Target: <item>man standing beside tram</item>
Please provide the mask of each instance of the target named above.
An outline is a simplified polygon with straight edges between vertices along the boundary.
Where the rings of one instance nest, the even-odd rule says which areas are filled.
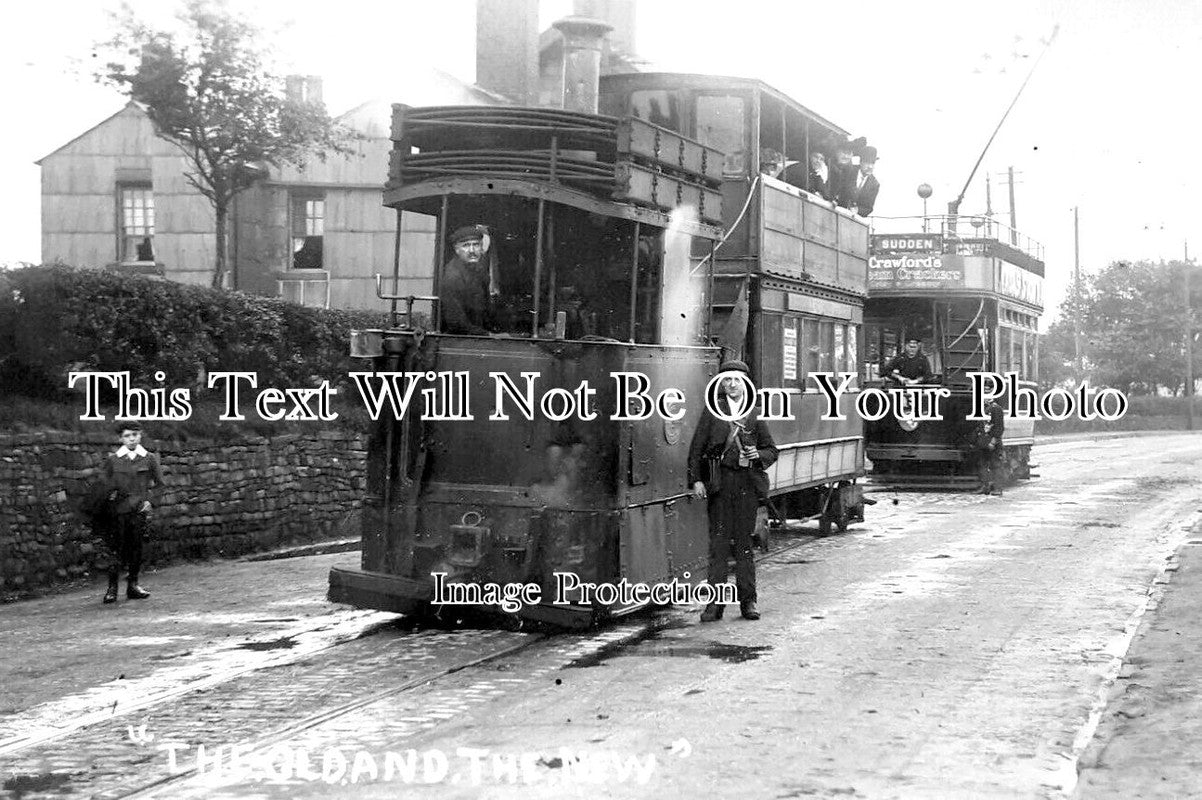
[[[759,620],[752,539],[759,505],[768,496],[769,480],[765,470],[777,460],[778,450],[765,422],[758,418],[753,404],[744,418],[724,422],[706,408],[692,439],[688,457],[688,471],[694,497],[708,500],[709,552],[708,582],[712,586],[727,582],[732,554],[741,615],[747,620]],[[718,404],[729,415],[738,414],[743,405],[746,379],[732,374],[722,379]],[[723,617],[724,603],[710,603],[701,616],[701,622],[717,621]],[[720,373],[740,373],[749,377],[750,370],[745,362],[734,360],[721,364]]]

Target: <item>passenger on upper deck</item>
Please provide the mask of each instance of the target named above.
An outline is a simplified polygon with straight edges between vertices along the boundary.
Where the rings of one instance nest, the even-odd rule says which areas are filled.
[[[821,152],[814,151],[810,155],[810,160],[805,188],[809,191],[831,200],[829,192],[829,172],[825,157]]]
[[[904,352],[897,355],[886,364],[882,372],[886,378],[902,385],[910,385],[926,383],[933,377],[929,361],[920,351],[922,341],[917,337],[909,337],[906,341]]]
[[[835,203],[841,207],[850,209],[855,207],[855,201],[858,167],[853,161],[854,155],[854,148],[852,143],[844,139],[836,144],[836,155],[835,162],[831,169],[831,175],[829,183],[829,196]]]
[[[761,149],[761,155],[760,172],[774,178],[781,177],[782,173],[785,169],[786,161],[784,155],[778,151],[772,148],[765,147]]]
[[[876,151],[874,147],[869,146],[864,148],[862,155],[855,197],[855,209],[857,214],[867,217],[871,215],[879,189],[879,182],[874,174]]]
[[[494,299],[499,293],[496,279],[490,277],[489,261],[485,261],[487,229],[484,225],[470,225],[456,229],[450,239],[456,254],[445,266],[439,292],[444,332],[473,335],[489,335],[492,323]]]

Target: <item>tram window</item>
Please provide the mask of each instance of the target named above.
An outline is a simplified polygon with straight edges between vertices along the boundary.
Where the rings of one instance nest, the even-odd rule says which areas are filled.
[[[805,318],[803,322],[802,338],[803,358],[803,369],[806,376],[820,370],[819,322],[815,319]]]
[[[833,371],[840,372],[845,370],[846,355],[845,351],[846,343],[846,329],[844,325],[836,324],[833,327],[833,351],[835,363],[833,367]]]
[[[676,93],[664,90],[639,90],[631,93],[630,100],[630,112],[632,116],[677,132],[681,132],[681,121]]]
[[[856,373],[858,375],[857,341],[858,337],[858,326],[849,323],[846,327],[844,357],[844,362],[841,368],[844,372]]]
[[[568,339],[590,336],[627,341],[632,333],[630,314],[634,252],[634,222],[549,204],[546,209],[544,258],[539,283],[539,335],[553,336],[556,316],[563,311]],[[463,225],[480,224],[489,228],[491,245],[482,267],[496,283],[496,291],[481,309],[473,306],[468,321],[487,332],[526,336],[531,335],[538,221],[537,202],[515,198],[463,199],[456,200],[444,228],[451,231]],[[638,274],[633,286],[637,308],[632,332],[637,343],[658,343],[660,335],[663,235],[659,229],[643,225],[638,246]],[[469,332],[458,323],[448,324],[448,310],[452,297],[444,299],[443,331],[454,333]],[[447,242],[443,280],[455,253]]]
[[[836,371],[835,357],[836,353],[835,346],[835,325],[828,321],[821,321],[819,325],[819,371],[832,372]]]
[[[1026,368],[1024,376],[1026,380],[1035,381],[1038,377],[1038,372],[1037,368],[1038,360],[1038,337],[1036,333],[1030,332],[1024,332],[1026,360]]]
[[[746,139],[745,134],[747,123],[746,104],[743,97],[735,95],[698,95],[695,102],[695,138],[704,144],[726,153],[723,169],[723,177],[741,177],[746,175],[747,169]]]

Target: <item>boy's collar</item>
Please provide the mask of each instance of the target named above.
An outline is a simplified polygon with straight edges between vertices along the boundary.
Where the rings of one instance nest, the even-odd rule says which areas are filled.
[[[149,454],[140,443],[132,450],[123,444],[116,452],[115,455],[120,458],[124,457],[133,460],[137,457],[142,456],[146,456]]]

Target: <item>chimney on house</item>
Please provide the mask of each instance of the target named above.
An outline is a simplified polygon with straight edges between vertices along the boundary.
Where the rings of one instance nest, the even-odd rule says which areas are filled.
[[[518,104],[533,105],[538,101],[538,0],[477,0],[476,43],[476,83],[483,88],[509,98]]]
[[[597,114],[602,52],[605,45],[605,35],[612,27],[608,23],[595,19],[572,16],[560,20],[551,25],[562,34],[562,60],[561,85],[562,107],[567,110]]]
[[[611,51],[630,56],[635,56],[636,34],[636,11],[635,0],[574,0],[574,15],[600,20],[612,26],[612,30],[609,34],[603,60],[603,73],[608,71],[609,56]]]

